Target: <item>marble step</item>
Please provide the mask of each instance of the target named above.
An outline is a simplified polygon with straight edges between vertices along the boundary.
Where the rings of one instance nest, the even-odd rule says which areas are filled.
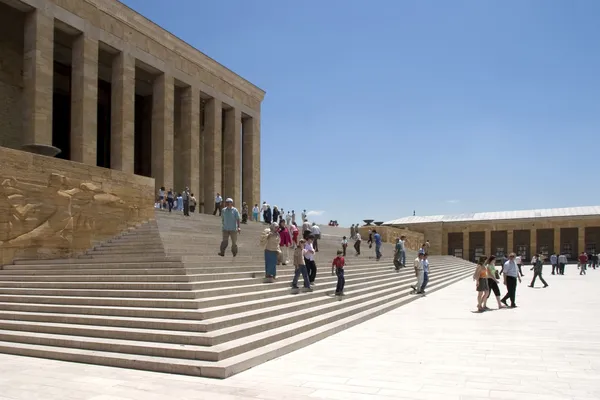
[[[0,341],[0,352],[18,355],[47,358],[60,360],[145,370],[218,378],[225,378],[264,362],[308,345],[347,328],[384,313],[418,298],[414,296],[405,296],[397,298],[383,298],[380,304],[360,312],[356,312],[346,317],[329,322],[303,332],[295,333],[276,341],[264,341],[265,345],[229,358],[215,362],[173,358],[126,354],[110,351],[97,351],[34,344]],[[460,277],[453,280],[448,279],[442,283],[433,283],[429,293],[433,292],[462,279]],[[294,333],[294,327],[288,327]]]
[[[0,319],[11,320],[91,325],[114,326],[145,329],[180,330],[202,332],[220,331],[222,335],[232,332],[229,328],[235,326],[239,327],[236,337],[240,337],[240,331],[256,329],[260,326],[265,327],[272,327],[274,323],[281,323],[278,318],[283,318],[288,323],[319,314],[323,310],[339,306],[329,298],[323,296],[307,299],[299,292],[296,306],[276,306],[268,307],[260,311],[244,311],[237,314],[231,314],[221,317],[194,322],[183,320],[161,319],[131,317],[127,318],[112,316],[89,316],[81,314],[65,314],[10,311],[0,311]],[[394,285],[382,285],[375,291],[362,291],[348,298],[350,302],[344,302],[345,306],[365,299],[399,290],[400,287],[406,287],[414,282],[414,278],[406,276]],[[431,275],[433,279],[442,279],[465,272],[464,270],[455,270],[451,271],[444,271],[444,276]],[[213,335],[212,344],[222,341]],[[326,293],[333,285],[328,288],[324,288],[321,292]]]
[[[6,287],[0,283],[0,294],[32,296],[80,296],[133,298],[137,297],[148,298],[180,298],[187,299],[202,298],[217,295],[235,294],[242,295],[252,292],[275,288],[288,287],[293,275],[293,269],[289,268],[286,278],[280,277],[276,283],[265,285],[260,278],[248,280],[243,284],[232,285],[226,281],[213,281],[206,285],[196,284],[186,290],[148,289],[142,290],[138,288],[132,289],[121,288],[115,289],[100,288],[96,289],[88,288],[50,288],[14,287]],[[365,269],[355,269],[352,276],[359,279],[380,274],[387,269],[369,267]],[[324,279],[333,281],[337,278],[332,276]]]

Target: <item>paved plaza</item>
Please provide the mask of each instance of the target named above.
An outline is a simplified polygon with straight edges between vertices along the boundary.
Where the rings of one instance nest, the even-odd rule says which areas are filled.
[[[552,276],[546,270],[545,278],[550,285],[547,289],[525,287],[533,273],[527,269],[523,286],[519,286],[517,296],[518,308],[476,314],[475,283],[467,279],[426,297],[292,353],[222,381],[13,356],[0,355],[0,400],[69,399],[104,400],[202,399],[213,400],[268,399],[306,400],[311,399],[376,400],[409,399],[472,400],[476,399],[583,400],[600,399],[600,297],[596,295],[600,280],[600,271],[588,270],[588,276],[579,276],[575,266],[568,266],[566,276]],[[495,307],[495,301],[490,300],[488,306]]]

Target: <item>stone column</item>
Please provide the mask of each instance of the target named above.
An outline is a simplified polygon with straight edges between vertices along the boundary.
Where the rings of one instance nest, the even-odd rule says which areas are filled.
[[[163,74],[155,78],[153,86],[152,125],[151,129],[152,143],[152,175],[155,179],[156,190],[162,186],[165,186],[166,190],[173,187],[173,149],[174,101],[174,81],[172,76]]]
[[[217,192],[222,192],[222,104],[220,100],[214,98],[207,101],[205,108],[205,116],[203,136],[204,136],[204,203],[204,211],[209,214],[213,212],[214,206],[214,199]]]
[[[535,254],[537,254],[537,232],[536,228],[532,228],[531,230],[530,228],[530,252],[529,256],[530,258]]]
[[[495,255],[495,251],[492,247],[491,234],[492,233],[490,229],[486,229],[485,232],[485,238],[484,253],[488,255],[488,256],[493,255]]]
[[[470,259],[470,240],[469,231],[467,231],[469,230],[463,231],[463,259],[470,261],[473,261],[471,260]]]
[[[580,253],[584,251],[587,251],[586,247],[585,238],[585,227],[579,227],[578,230],[578,252]],[[577,257],[578,255],[579,254],[574,255]]]
[[[242,154],[242,191],[243,201],[247,203],[250,209],[255,204],[260,204],[260,116],[244,118],[243,123]]]
[[[233,108],[225,111],[225,121],[223,140],[223,159],[223,197],[231,197],[234,201],[235,206],[241,210],[241,198],[240,194],[241,188],[241,113],[239,109]]]
[[[514,246],[514,230],[510,229],[508,230],[507,231],[507,254],[513,253],[515,251]]]
[[[72,53],[71,100],[71,133],[70,137],[71,149],[70,159],[84,164],[97,166],[97,146],[98,78],[98,42],[83,33],[74,39]]]
[[[54,33],[54,21],[53,17],[45,14],[44,10],[37,9],[27,14],[25,19],[24,40],[23,89],[23,145],[24,149],[32,151],[38,146],[52,146],[53,69]]]
[[[560,227],[555,227],[553,232],[554,234],[554,249],[557,255],[559,255],[562,250],[561,248],[560,233]]]
[[[199,128],[200,121],[199,117],[200,107],[200,93],[198,89],[193,87],[187,87],[182,90],[181,101],[181,133],[181,153],[176,156],[181,157],[182,161],[182,172],[181,170],[183,184],[190,187],[191,192],[195,194],[200,192],[199,161]],[[179,190],[184,188],[176,188]]]
[[[135,59],[131,56],[125,53],[120,53],[113,59],[112,68],[111,99],[111,168],[132,174],[134,173],[134,154],[135,136],[134,132],[135,122]]]

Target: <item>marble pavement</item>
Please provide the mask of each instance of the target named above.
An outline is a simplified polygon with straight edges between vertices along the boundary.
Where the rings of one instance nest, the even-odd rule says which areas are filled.
[[[566,276],[553,276],[546,272],[545,277],[550,285],[547,289],[518,286],[517,308],[476,314],[474,282],[467,279],[400,308],[302,349],[222,381],[13,356],[0,355],[0,400],[64,399],[109,400],[205,399],[212,400],[273,399],[305,400],[309,399],[372,400],[418,399],[469,400],[479,399],[576,400],[600,399],[600,296],[596,295],[600,280],[600,271],[588,270],[588,276],[579,276],[575,266],[568,266]],[[533,273],[527,269],[524,284]],[[487,305],[496,308],[494,299]]]

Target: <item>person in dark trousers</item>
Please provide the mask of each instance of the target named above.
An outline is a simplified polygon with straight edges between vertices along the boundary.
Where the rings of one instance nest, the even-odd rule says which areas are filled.
[[[219,192],[218,194],[217,192],[215,199],[215,207],[213,213],[213,215],[216,215],[217,211],[218,211],[220,217],[222,214],[222,205],[223,199]]]
[[[294,252],[294,263],[295,271],[293,280],[291,286],[294,289],[298,289],[297,285],[299,276],[302,275],[304,282],[304,289],[307,291],[312,291],[312,288],[310,286],[310,282],[305,260],[304,256],[306,252],[305,247],[306,242],[304,239],[300,239],[299,245]]]
[[[355,233],[355,239],[354,248],[356,251],[356,256],[360,255],[360,249],[362,240],[361,237],[360,233],[357,231]]]
[[[190,216],[189,211],[190,213],[190,192],[189,187],[186,187],[183,193],[182,194],[183,204],[183,208],[184,216]]]
[[[502,270],[504,283],[507,288],[507,292],[501,301],[505,306],[508,306],[507,301],[510,297],[511,303],[511,308],[516,308],[516,298],[517,280],[521,283],[521,277],[519,274],[518,266],[515,261],[516,253],[510,253],[508,261],[504,265]]]
[[[342,296],[344,295],[343,291],[345,283],[344,272],[345,261],[342,255],[342,251],[338,250],[337,255],[334,259],[332,263],[332,275],[337,275],[337,282],[335,294],[337,296]],[[335,272],[333,271],[335,267]]]
[[[309,280],[312,286],[316,278],[317,268],[315,261],[315,251],[313,245],[314,236],[312,234],[307,237],[305,246],[304,247],[305,251],[304,253],[305,263],[309,276]]]
[[[170,188],[167,194],[167,199],[169,213],[170,211],[171,213],[174,206],[174,199],[175,197],[173,192]]]
[[[559,272],[557,272],[561,275],[564,275],[565,267],[568,261],[566,255],[564,254],[560,254],[558,258],[559,270]]]
[[[533,288],[535,284],[536,278],[539,277],[544,286],[544,288],[548,287],[548,285],[542,276],[543,266],[543,258],[541,254],[537,254],[535,265],[530,269],[534,271],[534,275],[530,285],[528,286],[532,288]],[[553,266],[553,274],[554,272],[554,264]]]

